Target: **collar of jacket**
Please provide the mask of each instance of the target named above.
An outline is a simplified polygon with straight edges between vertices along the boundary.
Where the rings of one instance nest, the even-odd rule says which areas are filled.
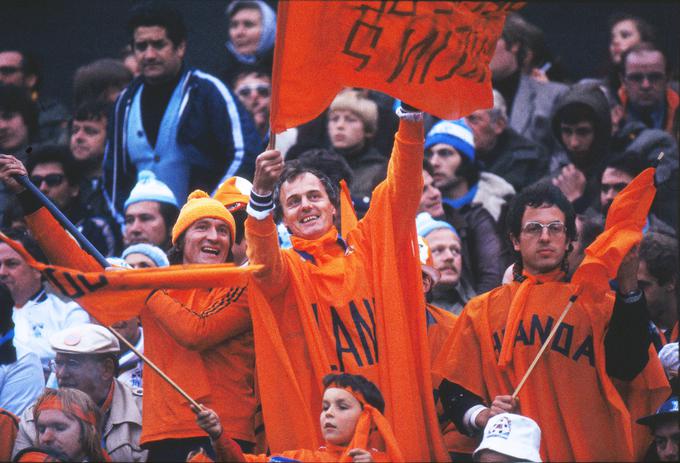
[[[308,261],[317,266],[319,261],[323,261],[325,257],[332,257],[337,256],[339,252],[346,254],[350,248],[340,236],[336,228],[333,225],[326,233],[317,239],[309,240],[291,235],[291,241],[293,248],[304,260]]]

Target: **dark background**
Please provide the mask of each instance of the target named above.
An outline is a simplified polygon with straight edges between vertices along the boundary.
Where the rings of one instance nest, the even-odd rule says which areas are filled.
[[[125,26],[128,9],[136,2],[132,0],[0,0],[0,48],[20,47],[36,52],[43,64],[43,95],[70,104],[72,75],[77,67],[100,57],[118,57],[120,49],[128,42]],[[658,29],[659,43],[667,53],[671,65],[677,70],[680,51],[680,2],[531,2],[520,12],[529,20],[544,30],[549,49],[560,58],[574,79],[595,75],[600,70],[607,53],[608,41],[607,18],[613,11],[626,11],[643,17]],[[222,56],[227,35],[226,21],[224,13],[228,0],[166,0],[183,12],[189,31],[187,60],[190,64],[216,74],[224,64]]]

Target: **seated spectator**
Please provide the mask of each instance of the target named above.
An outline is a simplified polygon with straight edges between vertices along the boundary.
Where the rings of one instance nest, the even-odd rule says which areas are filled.
[[[232,87],[234,92],[241,102],[252,116],[260,136],[263,140],[267,140],[269,135],[269,118],[271,90],[271,74],[263,69],[255,68],[245,68],[242,72],[238,73],[235,78]]]
[[[678,395],[672,396],[659,407],[655,414],[638,419],[637,423],[648,426],[654,439],[654,441],[649,450],[644,460],[645,461],[675,462],[679,460],[680,434],[680,421],[679,423],[680,412],[678,404]]]
[[[80,197],[80,188],[81,172],[75,159],[66,146],[52,145],[43,145],[31,153],[26,164],[26,170],[31,181],[44,195],[48,197],[101,253],[106,256],[111,256],[115,254],[118,243],[117,234],[114,230],[115,225],[110,216],[102,217],[90,215],[87,208],[83,206]],[[37,199],[31,198],[35,203]]]
[[[230,3],[225,12],[228,22],[229,38],[225,45],[227,49],[227,64],[222,76],[225,82],[233,82],[235,77],[244,67],[258,65],[271,72],[276,31],[276,13],[264,0],[238,0]]]
[[[66,328],[89,323],[89,316],[79,305],[72,301],[63,300],[47,290],[39,272],[28,265],[23,257],[3,242],[0,245],[0,282],[7,286],[14,301],[14,305],[12,318],[15,326],[14,344],[17,350],[17,354],[20,358],[28,352],[33,352],[39,356],[46,377],[49,373],[49,363],[55,355],[48,341],[51,335]],[[46,259],[35,240],[24,232],[11,230],[3,232],[11,239],[20,242],[29,254],[36,260],[45,263]]]
[[[107,131],[108,114],[110,110],[110,104],[99,101],[90,101],[82,104],[75,111],[71,125],[71,133],[70,146],[71,152],[78,162],[82,179],[80,183],[80,194],[81,204],[86,210],[89,215],[105,218],[114,230],[116,241],[116,254],[120,251],[122,238],[119,227],[114,219],[104,192],[103,171],[102,166],[104,155]]]
[[[455,228],[462,242],[463,278],[471,283],[478,295],[497,286],[501,282],[502,268],[506,263],[507,257],[493,218],[485,209],[478,205],[463,207],[460,211],[447,204],[443,204],[441,192],[435,185],[433,176],[435,172],[428,160],[423,161],[423,191],[419,205],[418,212],[427,212],[436,219],[448,222]]]
[[[643,42],[629,48],[621,57],[622,85],[618,94],[624,109],[624,119],[622,126],[632,121],[639,121],[649,128],[661,129],[675,135],[674,128],[678,126],[676,120],[680,103],[680,97],[677,92],[671,89],[668,84],[668,64],[664,53],[651,43]]]
[[[78,107],[89,101],[95,101],[113,104],[121,92],[133,79],[133,73],[124,65],[122,61],[110,58],[102,58],[94,61],[78,68],[74,74],[73,85],[73,94],[74,106]]]
[[[640,161],[633,153],[625,153],[607,162],[601,178],[600,187],[600,210],[605,217],[614,199],[618,194],[624,188],[644,169],[644,165]],[[669,225],[657,217],[654,213],[650,212],[647,219],[647,225],[643,231],[644,233],[651,232],[656,232],[675,237],[677,232]]]
[[[370,198],[372,192],[376,185],[386,178],[388,159],[380,154],[372,144],[372,139],[376,133],[378,120],[378,108],[376,103],[353,90],[345,90],[338,94],[329,107],[327,129],[332,149],[343,156],[352,170],[352,196],[360,200],[366,197]]]
[[[644,291],[650,317],[650,327],[651,339],[658,352],[665,344],[679,341],[678,324],[678,299],[680,292],[678,270],[678,243],[677,239],[658,233],[649,232],[644,236],[640,246],[640,265],[637,273],[640,288]]]
[[[45,382],[42,368],[38,355],[33,352],[26,352],[19,356],[13,342],[14,338],[14,324],[12,320],[12,310],[14,303],[8,288],[4,285],[0,285],[0,410],[4,413],[20,415],[42,392]],[[0,436],[4,435],[4,423],[6,423],[6,416],[0,416]],[[3,458],[2,451],[3,447],[0,443],[0,461],[9,461],[10,455]]]
[[[553,153],[550,168],[553,184],[558,187],[573,205],[577,213],[582,213],[590,206],[597,207],[598,199],[599,182],[604,163],[609,155],[611,140],[611,122],[608,103],[604,95],[598,86],[590,84],[577,84],[561,97],[557,103],[551,122],[554,135],[561,145],[561,151]]]
[[[465,305],[476,294],[469,283],[462,278],[462,262],[461,241],[455,229],[447,222],[435,220],[427,213],[420,213],[416,219],[417,234],[426,240],[432,254],[433,266],[440,274],[439,282],[432,288],[433,304],[456,315],[460,313]]]
[[[42,75],[39,62],[35,54],[23,50],[13,49],[0,50],[0,66],[13,72],[0,72],[0,84],[19,87],[35,104],[38,112],[37,130],[35,134],[37,140],[41,143],[51,143],[62,144],[68,141],[68,124],[69,114],[65,107],[57,101],[40,98],[40,89],[42,82]]]
[[[172,191],[150,171],[142,171],[139,175],[138,182],[132,190],[124,205],[125,222],[123,239],[126,246],[139,243],[149,243],[166,250],[170,248],[171,231],[179,213],[178,203]]]
[[[197,411],[197,423],[211,438],[217,454],[217,461],[244,461],[260,462],[275,461],[300,461],[304,462],[325,461],[371,461],[404,461],[389,424],[383,415],[385,407],[385,402],[381,393],[375,385],[361,375],[343,373],[326,375],[323,379],[324,391],[320,419],[321,433],[326,444],[315,450],[305,449],[284,451],[277,455],[244,455],[237,444],[223,433],[219,417],[213,410],[203,408]],[[382,451],[357,447],[356,443],[367,442],[374,429],[381,438],[386,448]]]
[[[25,152],[26,148],[37,138],[38,130],[38,109],[23,90],[16,87],[0,85],[0,154],[16,155],[22,162],[26,161],[27,154]],[[4,213],[10,206],[10,193],[3,183],[0,187],[0,215]]]
[[[97,429],[102,429],[102,434],[95,441],[107,451],[113,461],[146,461],[146,452],[140,448],[142,394],[140,389],[133,390],[115,378],[118,356],[120,350],[118,341],[112,333],[100,325],[88,324],[59,331],[50,337],[50,344],[56,353],[56,357],[52,364],[59,388],[55,394],[62,396],[68,391],[77,390],[85,395],[103,421]],[[39,416],[42,406],[40,398],[35,404],[27,409],[22,415],[17,439],[13,451],[14,455],[35,443],[41,437]]]
[[[556,99],[568,89],[565,85],[551,82],[541,82],[522,72],[529,45],[528,41],[531,34],[528,24],[517,12],[507,15],[501,36],[498,40],[489,65],[492,75],[493,87],[501,93],[505,100],[509,117],[509,126],[521,135],[551,151],[554,146],[554,140],[549,129],[549,121],[554,109]]]
[[[518,461],[541,462],[540,450],[541,436],[541,430],[536,422],[530,418],[520,415],[509,413],[500,413],[490,418],[484,429],[482,441],[473,454],[474,462],[513,462]]]
[[[102,447],[101,426],[102,414],[88,395],[76,389],[64,388],[55,390],[47,388],[31,409],[32,413],[28,416],[32,437],[30,443],[32,447],[24,447],[25,451],[20,454],[15,454],[16,461],[110,461],[107,453]],[[31,458],[36,450],[44,452],[52,458],[37,459]]]
[[[541,146],[525,138],[508,126],[505,101],[499,91],[493,90],[494,105],[492,109],[485,109],[477,110],[464,119],[473,132],[475,153],[482,170],[490,172],[503,178],[513,186],[515,191],[519,191],[526,186],[535,182],[548,173],[548,161],[547,154]]]

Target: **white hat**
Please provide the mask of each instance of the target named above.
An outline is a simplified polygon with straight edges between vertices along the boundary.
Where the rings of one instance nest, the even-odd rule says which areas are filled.
[[[170,204],[179,207],[177,200],[169,187],[164,183],[156,178],[155,174],[149,170],[141,170],[138,175],[138,182],[131,191],[129,196],[123,205],[125,210],[132,204],[144,201],[151,201]]]
[[[658,355],[667,377],[672,378],[678,376],[678,371],[680,364],[678,342],[667,343],[659,352]]]
[[[56,333],[51,336],[49,341],[52,348],[56,353],[77,354],[97,354],[112,353],[117,354],[120,350],[118,339],[106,328],[100,325],[90,324],[88,323],[67,328]]]
[[[503,413],[490,418],[485,428],[482,441],[473,454],[473,459],[483,450],[489,450],[524,461],[541,462],[540,451],[541,430],[535,421],[525,416],[507,413]]]

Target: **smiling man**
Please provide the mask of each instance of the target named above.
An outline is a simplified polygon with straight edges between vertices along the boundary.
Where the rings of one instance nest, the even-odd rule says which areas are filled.
[[[216,77],[185,65],[187,32],[182,17],[177,11],[163,3],[144,3],[134,6],[128,23],[131,45],[141,73],[121,94],[116,102],[104,162],[105,187],[113,207],[119,214],[140,170],[150,170],[173,191],[175,197],[183,199],[197,187],[211,192],[222,180],[236,174],[248,177],[252,176],[254,157],[261,143],[251,118],[229,89]]]
[[[258,372],[263,408],[272,412],[264,417],[272,453],[292,445],[306,447],[313,444],[310,436],[322,437],[310,425],[304,435],[301,426],[294,429],[275,420],[289,413],[313,416],[319,413],[320,391],[309,386],[319,383],[326,372],[344,372],[363,375],[380,387],[387,400],[405,409],[392,412],[402,420],[396,439],[420,441],[420,447],[409,446],[411,459],[432,459],[435,454],[431,437],[438,432],[435,415],[425,408],[432,395],[427,386],[410,383],[411,396],[398,399],[400,386],[382,388],[397,369],[417,374],[417,366],[409,362],[409,351],[425,339],[415,327],[425,319],[411,320],[413,304],[423,303],[418,255],[408,251],[417,248],[415,229],[405,224],[414,224],[422,189],[422,176],[413,174],[421,170],[423,151],[422,114],[404,111],[401,107],[397,112],[401,119],[388,169],[387,179],[375,188],[369,210],[354,229],[339,234],[334,221],[340,215],[338,187],[327,176],[307,165],[294,161],[285,166],[280,151],[266,151],[258,156],[246,223],[249,263],[262,265],[249,289],[252,312],[272,313],[279,325],[258,335],[260,325],[254,322],[255,336],[281,336],[286,346],[280,354],[289,357],[295,376],[289,380],[299,383],[305,401],[297,402],[275,400],[276,382],[271,374],[288,375],[280,363],[268,364],[267,359],[277,357],[266,352],[267,344],[257,343]],[[280,250],[273,210],[291,233],[292,249]],[[377,351],[384,341],[393,347]],[[407,323],[413,323],[413,330],[408,330]],[[430,375],[423,371],[419,378]]]

